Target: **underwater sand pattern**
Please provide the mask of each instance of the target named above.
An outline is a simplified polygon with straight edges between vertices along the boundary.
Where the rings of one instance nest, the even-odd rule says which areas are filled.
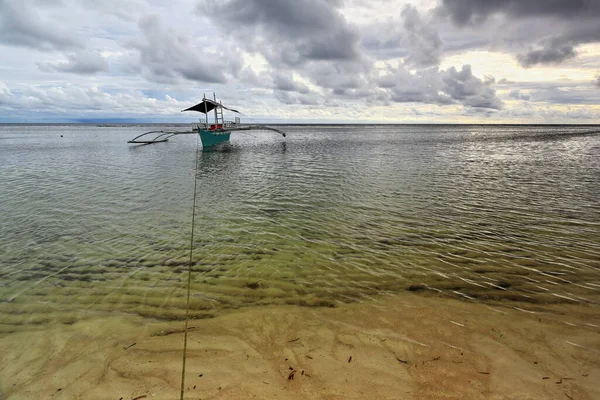
[[[0,130],[0,218],[0,335],[57,323],[68,324],[122,312],[162,320],[182,320],[185,316],[185,291],[189,261],[193,184],[197,180],[196,225],[194,229],[190,315],[194,319],[210,318],[241,307],[273,305],[332,307],[407,291],[420,295],[457,298],[534,313],[556,303],[597,309],[600,289],[600,159],[600,128],[585,126],[554,127],[516,126],[349,126],[285,127],[289,134],[285,141],[267,134],[239,135],[222,151],[200,153],[195,171],[195,139],[184,137],[154,146],[126,146],[125,141],[147,127],[41,126],[3,126]],[[565,322],[584,325],[565,314]]]

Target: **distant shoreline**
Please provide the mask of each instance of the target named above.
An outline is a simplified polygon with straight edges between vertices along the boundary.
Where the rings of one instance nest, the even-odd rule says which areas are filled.
[[[575,126],[589,126],[591,127],[600,126],[600,123],[596,124],[583,123],[579,124],[569,123],[571,124],[545,124],[537,123],[527,124],[517,123],[513,124],[507,123],[491,123],[487,124],[483,123],[371,123],[367,122],[345,123],[301,123],[261,122],[261,124],[277,126],[298,126],[302,127],[307,126],[500,126]],[[75,126],[80,125],[85,126],[108,127],[145,126],[188,126],[192,122],[0,122],[0,126]]]

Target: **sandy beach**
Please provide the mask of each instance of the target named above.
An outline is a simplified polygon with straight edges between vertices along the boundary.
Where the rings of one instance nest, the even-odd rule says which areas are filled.
[[[333,308],[309,308],[274,306],[244,309],[214,318],[191,321],[189,330],[185,393],[185,399],[571,399],[600,399],[600,316],[591,308],[554,305],[543,312],[524,312],[511,307],[492,307],[483,304],[406,293]],[[0,399],[179,399],[184,322],[158,322],[136,316],[121,315],[94,319],[11,334],[0,339],[0,350],[3,360],[0,370]]]

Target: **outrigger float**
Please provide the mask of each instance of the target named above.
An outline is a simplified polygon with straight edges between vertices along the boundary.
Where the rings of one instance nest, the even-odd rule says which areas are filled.
[[[241,125],[239,117],[235,117],[235,121],[225,121],[223,115],[223,110],[227,110],[236,113],[240,114],[239,111],[223,106],[221,102],[217,102],[215,93],[212,100],[203,95],[203,101],[182,111],[197,111],[205,114],[204,120],[197,123],[192,123],[192,131],[168,131],[160,130],[147,132],[134,138],[126,143],[139,144],[149,144],[165,142],[170,138],[177,135],[188,134],[199,134],[203,148],[210,148],[222,143],[228,142],[232,131],[263,130],[274,131],[286,138],[286,133],[278,129],[262,125]],[[209,113],[214,110],[214,120],[211,124],[209,121]]]

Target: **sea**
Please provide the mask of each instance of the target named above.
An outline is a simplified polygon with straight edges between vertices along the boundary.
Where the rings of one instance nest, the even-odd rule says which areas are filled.
[[[0,125],[0,336],[102,316],[133,315],[155,320],[183,320],[186,316],[188,278],[190,287],[189,318],[212,318],[232,310],[269,305],[297,307],[336,307],[343,303],[366,302],[392,293],[444,297],[533,312],[555,304],[598,308],[600,288],[600,125],[303,125],[277,126],[288,135],[258,131],[232,133],[231,144],[205,152],[195,135],[178,135],[161,144],[133,145],[126,141],[148,130],[187,130],[184,125],[4,125]]]

